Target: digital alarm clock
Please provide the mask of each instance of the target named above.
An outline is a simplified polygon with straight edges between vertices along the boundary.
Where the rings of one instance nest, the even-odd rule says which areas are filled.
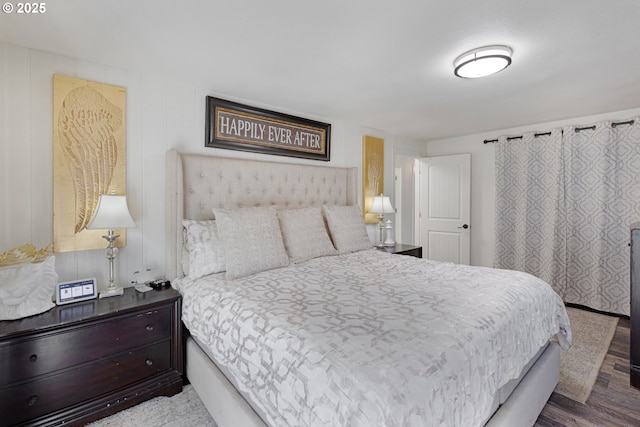
[[[76,280],[58,283],[56,286],[56,304],[60,305],[65,304],[92,299],[97,297],[96,280],[95,278],[89,278],[85,279]]]

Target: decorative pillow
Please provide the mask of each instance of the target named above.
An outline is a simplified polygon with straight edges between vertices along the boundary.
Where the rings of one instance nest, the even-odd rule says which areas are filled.
[[[225,256],[226,268],[226,275],[228,279],[233,279],[275,268],[287,266],[289,261],[284,245],[275,207],[254,207],[228,210],[224,209],[213,209],[218,227],[219,234]]]
[[[356,204],[351,206],[323,206],[323,210],[332,240],[338,252],[342,254],[367,249],[373,246],[369,238],[360,209]]]
[[[318,257],[338,254],[332,243],[328,235],[320,207],[311,207],[291,210],[279,211],[278,216],[286,250],[292,263],[297,263],[309,260]]]
[[[210,274],[225,271],[225,259],[217,229],[216,221],[212,220],[201,221],[191,220],[183,220],[183,226],[185,227],[187,238],[187,250],[189,255],[188,270],[184,272],[189,278],[194,279]]]
[[[50,309],[55,305],[52,300],[59,277],[55,271],[55,256],[50,256],[43,262],[39,263],[21,264],[0,268],[0,320],[12,320],[30,316],[44,312]]]

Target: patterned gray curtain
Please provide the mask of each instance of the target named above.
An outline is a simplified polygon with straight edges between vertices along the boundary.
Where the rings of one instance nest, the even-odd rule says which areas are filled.
[[[555,129],[547,134],[528,133],[516,138],[500,137],[495,148],[496,190],[495,256],[494,265],[498,268],[526,271],[548,282],[560,296],[564,295],[566,261],[565,263],[564,172],[562,133],[561,129]]]
[[[532,134],[523,135],[522,139],[499,138],[496,148],[496,240],[495,267],[526,271],[548,282],[565,301],[607,312],[629,315],[629,225],[640,220],[640,124],[635,117],[633,124],[599,123],[592,127],[568,127],[537,138]]]
[[[569,127],[564,129],[564,145],[566,177],[567,239],[567,281],[565,301],[579,304],[607,312],[629,315],[630,307],[629,225],[640,220],[640,125],[636,117],[633,124],[614,125],[609,121],[596,124],[594,128]]]

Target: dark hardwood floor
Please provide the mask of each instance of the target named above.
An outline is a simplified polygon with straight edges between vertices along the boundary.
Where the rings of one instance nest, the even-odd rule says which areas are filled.
[[[630,377],[629,351],[630,347],[629,343],[630,331],[628,318],[621,318],[614,337],[592,392],[586,404],[582,404],[555,393],[551,397],[534,426],[541,427],[547,427],[578,426],[582,427],[601,426],[640,426],[640,390],[631,387],[629,383]]]

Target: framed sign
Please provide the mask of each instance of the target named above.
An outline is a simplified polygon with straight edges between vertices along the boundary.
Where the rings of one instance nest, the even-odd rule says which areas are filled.
[[[245,105],[208,96],[206,100],[206,125],[205,146],[210,147],[255,152],[261,153],[326,161],[330,161],[330,140],[331,124],[324,123]]]

